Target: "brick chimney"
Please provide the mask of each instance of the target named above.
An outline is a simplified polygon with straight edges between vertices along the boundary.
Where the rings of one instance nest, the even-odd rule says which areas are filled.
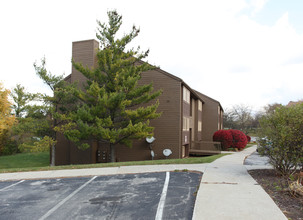
[[[96,40],[92,39],[93,40],[88,40],[73,42],[72,45],[72,57],[75,62],[77,62],[82,63],[84,67],[90,67],[88,68],[96,67],[97,63],[96,51],[99,47],[99,43]],[[73,82],[77,81],[81,84],[86,81],[85,77],[78,71],[73,67],[72,66],[71,82]]]

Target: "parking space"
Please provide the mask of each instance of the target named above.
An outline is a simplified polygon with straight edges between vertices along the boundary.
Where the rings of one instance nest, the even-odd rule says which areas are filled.
[[[7,182],[0,182],[0,213],[1,219],[158,219],[191,219],[195,201],[195,194],[199,186],[202,174],[193,172],[161,172],[158,173],[128,174],[124,175],[102,176],[70,178],[30,180]]]
[[[23,180],[19,181],[13,182],[2,182],[0,189],[0,193],[2,191],[4,191],[10,188],[23,182],[25,181]]]

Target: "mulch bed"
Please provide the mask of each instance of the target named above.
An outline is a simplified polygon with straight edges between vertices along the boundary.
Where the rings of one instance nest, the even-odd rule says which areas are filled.
[[[295,220],[303,220],[303,196],[293,195],[288,189],[288,184],[287,180],[283,178],[279,175],[273,170],[269,169],[263,170],[254,170],[248,171],[251,176],[257,181],[275,202],[285,215],[288,219]]]

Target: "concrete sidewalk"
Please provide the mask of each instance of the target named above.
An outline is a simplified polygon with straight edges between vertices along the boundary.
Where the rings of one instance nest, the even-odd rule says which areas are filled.
[[[193,219],[218,220],[222,219],[227,220],[245,219],[246,220],[269,220],[273,219],[278,220],[287,220],[285,216],[270,197],[256,181],[248,174],[247,169],[243,162],[245,158],[256,150],[256,147],[254,146],[237,153],[220,158],[207,166],[204,172],[198,193],[194,211]],[[250,169],[259,168],[261,166],[249,166]]]
[[[143,173],[154,172],[162,172],[180,170],[190,170],[204,172],[208,164],[176,164],[172,165],[155,165],[133,166],[124,166],[118,167],[100,168],[78,169],[74,169],[43,171],[23,172],[9,173],[0,173],[0,181],[7,181],[27,179],[37,179],[54,178],[69,177],[92,176],[108,175],[127,174]]]
[[[45,171],[26,172],[14,173],[4,173],[0,174],[0,181],[30,179],[56,178],[63,177],[90,176],[103,175],[109,175],[135,173],[157,172],[166,171],[183,170],[183,169],[200,171],[204,173],[197,196],[193,215],[193,219],[198,220],[210,219],[212,220],[233,219],[231,220],[242,219],[248,220],[250,219],[265,220],[273,219],[278,220],[287,219],[269,196],[255,181],[247,172],[247,168],[243,164],[244,158],[256,151],[256,147],[251,147],[241,152],[235,153],[221,158],[209,164],[190,164],[166,165],[124,166],[126,167],[100,168]],[[249,166],[249,169],[253,169],[255,166]]]

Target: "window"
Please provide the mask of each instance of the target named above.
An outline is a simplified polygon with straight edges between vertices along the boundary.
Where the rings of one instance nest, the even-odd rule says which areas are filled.
[[[220,112],[221,114],[220,107],[219,105],[218,107],[218,130],[222,129],[221,128],[221,123],[220,120],[221,122],[221,117]]]
[[[198,121],[198,131],[201,132],[202,130],[202,121]]]
[[[187,117],[183,117],[183,131],[189,131],[189,118]]]
[[[199,99],[198,101],[198,110],[201,111],[202,111],[202,103]]]
[[[190,103],[190,92],[187,88],[183,86],[183,100],[188,103]]]

